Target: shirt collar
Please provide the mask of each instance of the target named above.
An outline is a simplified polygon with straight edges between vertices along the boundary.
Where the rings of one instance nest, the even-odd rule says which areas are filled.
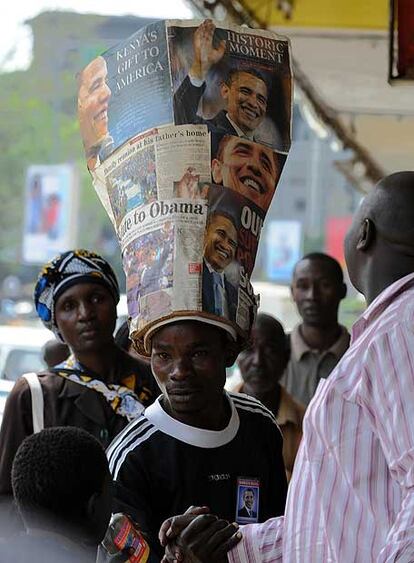
[[[383,290],[366,309],[365,311],[354,324],[352,328],[352,342],[354,342],[366,329],[391,303],[400,294],[413,285],[414,281],[414,273],[411,273],[398,280]]]
[[[213,273],[217,274],[222,278],[220,279],[224,280],[224,273],[222,272],[217,272],[206,259],[205,262],[207,268],[209,272],[209,273]]]
[[[243,132],[240,128],[230,117],[228,113],[226,113],[226,117],[230,123],[236,131],[238,136],[241,137],[245,138],[249,140],[253,141],[253,133],[252,131],[248,133]]]
[[[311,348],[305,341],[301,335],[299,327],[301,325],[297,325],[293,330],[291,334],[291,345],[292,353],[296,361],[300,360],[304,354],[308,352],[312,353],[319,352]],[[341,331],[339,338],[328,349],[323,351],[320,355],[324,355],[328,353],[333,354],[336,358],[340,359],[347,349],[349,345],[350,338],[347,329],[343,326],[339,324]]]

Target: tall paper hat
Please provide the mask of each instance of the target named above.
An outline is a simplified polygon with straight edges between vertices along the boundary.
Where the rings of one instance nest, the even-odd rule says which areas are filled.
[[[291,141],[292,81],[289,40],[272,32],[204,21],[161,22],[148,25],[123,42],[92,61],[78,76],[78,111],[85,151],[95,188],[117,232],[126,276],[131,338],[140,354],[150,354],[152,334],[162,326],[180,319],[199,320],[222,328],[241,344],[247,340],[256,314],[257,300],[250,282],[264,219],[275,192]]]

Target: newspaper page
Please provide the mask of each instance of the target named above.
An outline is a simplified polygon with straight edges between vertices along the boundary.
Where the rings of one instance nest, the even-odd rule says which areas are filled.
[[[204,183],[211,180],[210,155],[210,140],[207,128],[203,125],[187,125],[185,126],[155,128],[136,136],[122,146],[94,171],[94,185],[105,205],[108,214],[113,217],[113,221],[122,249],[128,241],[124,240],[128,223],[134,221],[135,211],[142,206],[157,200],[168,199],[175,197],[189,199],[206,198],[202,191]]]
[[[190,123],[206,123],[212,133],[242,136],[281,152],[287,153],[291,143],[292,79],[289,39],[268,30],[257,30],[205,20],[203,22],[185,21],[167,21],[167,28],[174,106],[174,120],[175,124]]]
[[[93,60],[78,74],[78,116],[88,167],[92,171],[116,149],[128,140],[140,133],[149,129],[173,122],[170,73],[165,28],[165,22],[156,22],[146,26],[127,39]]]
[[[172,199],[155,201],[140,208],[133,221],[127,221],[124,231],[123,264],[127,279],[128,312],[131,319],[131,331],[141,331],[150,323],[177,311],[186,309],[201,311],[201,282],[200,278],[203,235],[207,216],[207,200],[196,200]]]

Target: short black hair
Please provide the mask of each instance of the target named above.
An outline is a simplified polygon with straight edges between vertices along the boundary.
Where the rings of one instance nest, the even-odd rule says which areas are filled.
[[[279,353],[283,356],[286,366],[290,357],[290,339],[286,333],[282,324],[277,318],[269,314],[260,312],[258,313],[254,324],[254,328],[262,329],[264,331],[268,334],[272,334],[274,340],[280,347]]]
[[[313,252],[305,255],[298,261],[296,265],[298,264],[304,260],[313,260],[322,262],[326,264],[330,268],[333,275],[334,280],[340,285],[344,283],[344,278],[343,271],[340,264],[336,259],[329,255],[321,252]],[[297,269],[295,265],[295,270]]]
[[[84,430],[76,427],[52,427],[27,437],[18,448],[12,467],[12,485],[14,498],[20,510],[24,512],[34,512],[43,511],[69,521],[76,521],[83,514],[88,501],[94,493],[99,493],[103,490],[105,479],[109,472],[108,462],[104,450],[96,438]]]
[[[243,73],[249,74],[262,81],[265,85],[268,93],[269,87],[267,81],[263,74],[259,71],[252,67],[245,67],[247,68],[240,67],[236,67],[230,69],[224,81],[230,87],[235,78],[238,74]]]

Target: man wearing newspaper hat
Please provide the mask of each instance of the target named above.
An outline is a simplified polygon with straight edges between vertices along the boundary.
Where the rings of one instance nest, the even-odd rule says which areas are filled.
[[[114,440],[107,452],[114,483],[114,512],[122,511],[130,515],[147,535],[152,551],[162,558],[163,550],[157,539],[158,530],[162,522],[172,514],[183,512],[188,505],[207,506],[223,518],[241,523],[262,521],[271,515],[283,514],[287,486],[282,454],[282,436],[273,416],[259,401],[248,396],[224,392],[227,367],[232,365],[239,349],[224,330],[200,320],[176,320],[157,329],[151,338],[151,368],[162,393],[159,400]],[[246,519],[243,513],[239,515],[246,487],[255,490],[255,510]],[[250,452],[246,456],[246,444]]]

